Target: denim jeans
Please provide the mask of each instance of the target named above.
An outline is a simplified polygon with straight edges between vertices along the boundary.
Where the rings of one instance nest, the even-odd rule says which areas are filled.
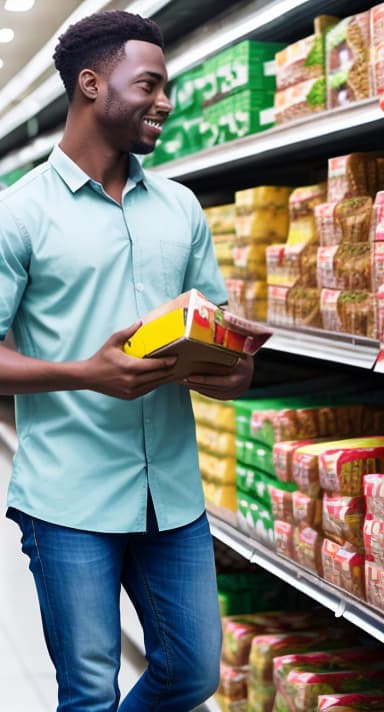
[[[58,685],[58,712],[188,712],[209,697],[218,686],[221,632],[212,541],[205,513],[190,525],[163,532],[158,531],[154,514],[151,507],[147,532],[138,534],[108,534],[88,532],[50,524],[15,510],[9,510],[8,516],[18,522],[22,532],[22,550],[29,558],[37,589],[46,643],[56,670]],[[133,688],[119,706],[120,695],[118,683],[121,649],[121,636],[119,602],[121,585],[125,588],[135,607],[142,625],[148,666]]]

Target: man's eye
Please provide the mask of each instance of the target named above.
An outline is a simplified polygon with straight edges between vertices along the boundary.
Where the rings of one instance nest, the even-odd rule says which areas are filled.
[[[143,80],[140,82],[140,86],[146,91],[149,92],[153,91],[154,86],[153,82],[151,82],[147,80]]]

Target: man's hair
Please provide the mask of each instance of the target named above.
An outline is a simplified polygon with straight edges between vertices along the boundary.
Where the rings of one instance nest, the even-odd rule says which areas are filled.
[[[140,40],[155,44],[163,48],[163,40],[161,31],[158,25],[151,20],[128,12],[116,10],[97,13],[84,18],[71,26],[60,36],[53,56],[54,64],[60,74],[70,103],[73,98],[78,76],[82,69],[87,68],[97,71],[109,71],[122,58],[125,43],[129,40]]]

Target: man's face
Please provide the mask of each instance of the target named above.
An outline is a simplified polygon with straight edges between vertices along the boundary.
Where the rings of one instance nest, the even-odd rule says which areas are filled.
[[[125,56],[115,67],[105,81],[97,108],[99,125],[113,147],[119,151],[147,154],[154,150],[157,140],[161,134],[162,126],[171,111],[172,107],[164,92],[167,76],[163,52],[159,46],[148,42],[129,40],[125,46]]]

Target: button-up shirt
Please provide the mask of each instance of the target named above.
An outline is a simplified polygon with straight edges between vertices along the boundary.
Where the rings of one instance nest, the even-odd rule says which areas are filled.
[[[18,352],[31,357],[56,362],[85,360],[94,354],[114,331],[124,329],[161,304],[194,287],[218,304],[226,301],[226,291],[214,254],[211,237],[200,203],[186,186],[143,171],[137,159],[131,155],[129,175],[120,205],[57,146],[46,161],[0,194],[0,339],[12,328]],[[199,517],[204,507],[190,394],[185,385],[163,385],[143,397],[129,401],[86,390],[25,394],[16,396],[16,422],[19,445],[14,461],[8,495],[8,505],[47,521],[81,529],[106,532],[136,532],[145,530],[148,486],[152,496],[160,530],[181,526]]]

